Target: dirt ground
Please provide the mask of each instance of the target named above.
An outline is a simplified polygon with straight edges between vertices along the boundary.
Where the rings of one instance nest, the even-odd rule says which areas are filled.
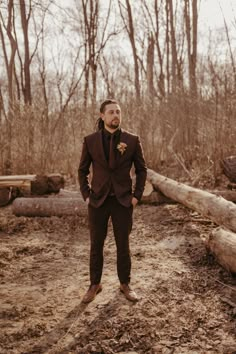
[[[86,217],[64,217],[38,218],[16,217],[12,214],[11,206],[0,209],[0,354],[61,353],[99,353],[103,354],[118,353],[151,353],[174,354],[236,353],[236,280],[216,263],[212,256],[207,254],[201,237],[209,233],[216,225],[196,213],[178,204],[165,204],[160,206],[154,205],[138,205],[134,211],[134,223],[131,236],[132,266],[132,286],[141,298],[136,305],[127,301],[119,290],[119,284],[116,273],[116,253],[111,224],[105,246],[105,262],[102,282],[103,290],[92,303],[85,305],[80,302],[89,284],[88,273],[89,235]]]

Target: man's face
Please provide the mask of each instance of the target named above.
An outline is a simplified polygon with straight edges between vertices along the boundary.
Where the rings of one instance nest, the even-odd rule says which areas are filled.
[[[105,128],[108,128],[109,131],[110,129],[114,130],[118,128],[119,128],[121,121],[121,110],[119,105],[117,104],[109,104],[105,106],[105,112],[101,114],[101,117],[104,122]]]

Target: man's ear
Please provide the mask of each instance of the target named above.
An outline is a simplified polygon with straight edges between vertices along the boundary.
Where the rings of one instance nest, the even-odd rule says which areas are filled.
[[[104,114],[101,113],[100,117],[104,122]]]

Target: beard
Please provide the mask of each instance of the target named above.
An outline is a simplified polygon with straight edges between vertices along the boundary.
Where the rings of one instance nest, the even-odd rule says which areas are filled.
[[[120,122],[117,118],[117,120],[113,120],[111,123],[107,125],[110,129],[116,129],[120,126]]]

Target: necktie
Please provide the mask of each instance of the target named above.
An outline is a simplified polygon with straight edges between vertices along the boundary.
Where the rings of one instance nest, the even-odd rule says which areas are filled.
[[[114,142],[115,136],[113,135],[115,134],[111,135],[110,142],[109,157],[109,167],[112,169],[114,169],[115,165],[115,157],[114,146]]]

